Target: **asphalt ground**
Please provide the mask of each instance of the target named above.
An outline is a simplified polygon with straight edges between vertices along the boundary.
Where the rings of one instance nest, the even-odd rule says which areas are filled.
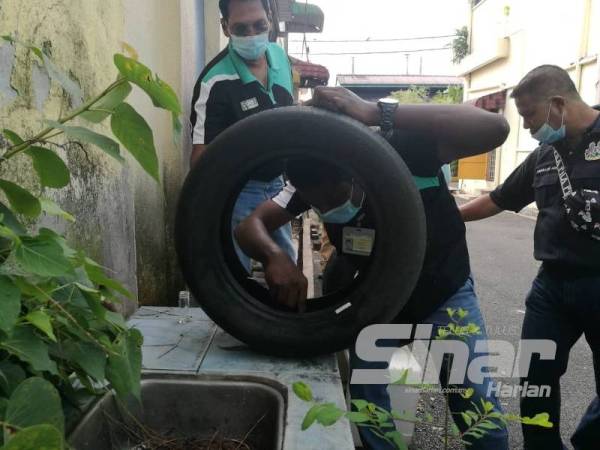
[[[535,218],[506,212],[486,220],[467,224],[467,236],[471,258],[472,269],[488,333],[490,339],[505,339],[517,347],[520,336],[525,307],[524,300],[540,264],[533,259],[533,237]],[[570,439],[588,405],[595,395],[595,388],[591,350],[583,337],[575,345],[571,351],[568,370],[561,382],[562,398],[561,431],[565,445],[571,450]],[[411,448],[416,450],[443,449],[442,439],[444,415],[444,400],[440,394],[422,394],[418,409],[420,415],[431,413],[437,425],[418,425]],[[509,429],[510,449],[523,449],[523,440],[520,425],[512,425]],[[505,412],[519,414],[519,403],[517,398],[504,398],[501,401]],[[463,449],[459,442],[451,442],[450,449]],[[516,384],[517,380],[505,379],[505,383]]]

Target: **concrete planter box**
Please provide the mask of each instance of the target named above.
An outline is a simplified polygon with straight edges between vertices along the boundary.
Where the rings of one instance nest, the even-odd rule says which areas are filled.
[[[140,443],[124,431],[125,427],[136,429],[135,420],[156,432],[170,437],[205,438],[209,440],[218,431],[220,437],[241,440],[248,434],[245,442],[255,450],[282,450],[283,434],[287,401],[285,387],[272,380],[249,376],[234,376],[145,373],[142,382],[142,405],[133,400],[126,406],[136,419],[120,413],[113,394],[108,394],[101,398],[85,416],[70,436],[70,444],[77,450],[135,449]]]

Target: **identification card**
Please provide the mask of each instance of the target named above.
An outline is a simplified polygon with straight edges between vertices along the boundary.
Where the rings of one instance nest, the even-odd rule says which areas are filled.
[[[250,98],[252,99],[248,99],[241,102],[241,108],[244,112],[248,111],[252,109],[258,108],[259,104],[257,98]]]
[[[344,227],[343,230],[343,253],[361,256],[370,256],[373,249],[375,238],[375,230],[366,228]]]

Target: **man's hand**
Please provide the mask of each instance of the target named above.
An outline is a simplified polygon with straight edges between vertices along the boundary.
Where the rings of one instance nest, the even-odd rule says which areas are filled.
[[[306,308],[306,304],[308,281],[304,275],[292,261],[287,254],[282,253],[272,258],[264,265],[265,271],[265,278],[270,290],[272,297],[279,303],[287,306],[292,309],[298,309],[299,312],[304,312]]]
[[[364,100],[349,90],[342,87],[317,87],[314,92],[313,98],[305,104],[309,106],[315,106],[335,112],[339,112],[349,116],[369,126],[374,126],[378,124],[380,113],[376,104]]]

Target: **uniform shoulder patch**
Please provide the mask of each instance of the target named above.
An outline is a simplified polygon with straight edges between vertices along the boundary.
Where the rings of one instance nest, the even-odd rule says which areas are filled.
[[[595,161],[600,160],[600,141],[596,143],[591,142],[588,148],[585,152],[585,160],[588,161]]]

